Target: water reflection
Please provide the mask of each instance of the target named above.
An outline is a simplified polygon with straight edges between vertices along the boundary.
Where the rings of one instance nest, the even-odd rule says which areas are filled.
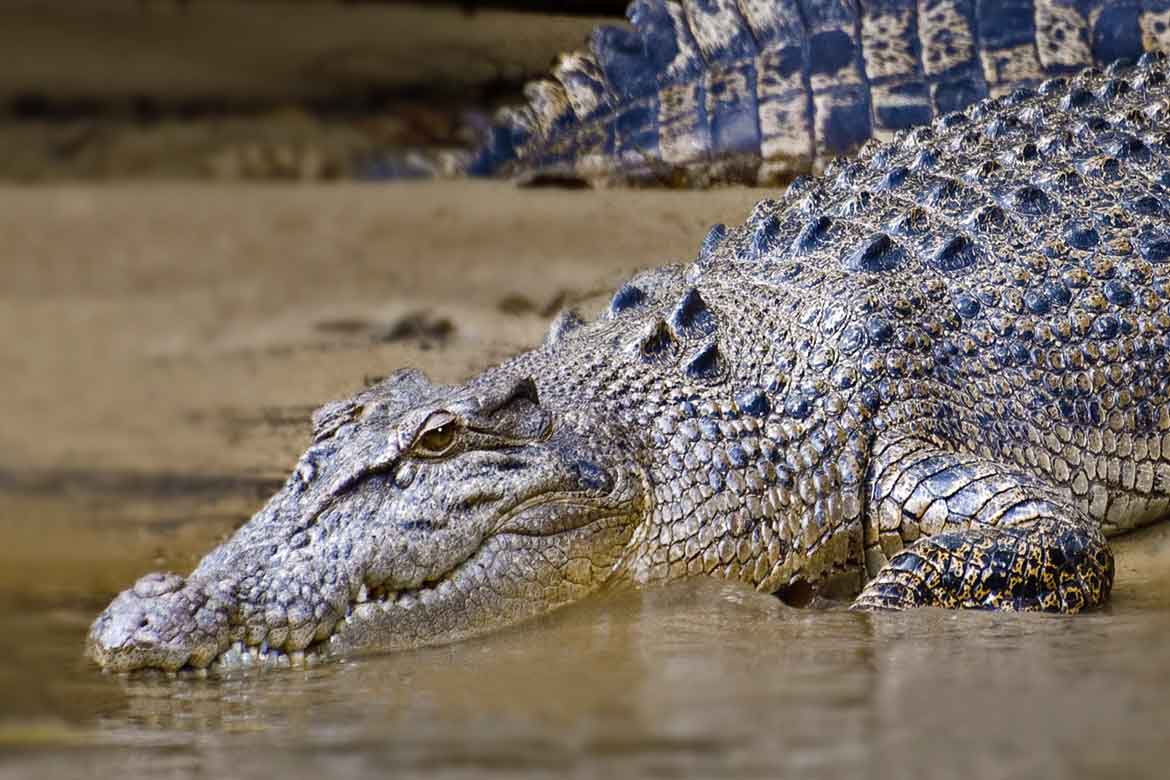
[[[6,630],[3,649],[28,665],[3,681],[27,692],[31,680],[50,680],[39,692],[51,696],[39,719],[59,724],[38,737],[41,744],[74,746],[69,753],[29,751],[30,734],[9,728],[5,744],[24,741],[13,768],[73,777],[82,766],[118,772],[121,777],[345,774],[450,775],[489,773],[506,775],[689,774],[736,777],[772,776],[1029,777],[1093,773],[1158,776],[1170,754],[1164,734],[1170,711],[1164,649],[1170,636],[1170,609],[1117,603],[1109,611],[1076,619],[924,611],[902,615],[861,615],[840,610],[801,611],[738,587],[700,580],[658,590],[614,594],[476,642],[289,672],[244,674],[220,680],[99,676],[72,657],[85,624],[63,610],[51,621],[29,617],[19,628],[50,655],[22,651]],[[1,720],[10,725],[29,718],[30,708],[6,696]]]

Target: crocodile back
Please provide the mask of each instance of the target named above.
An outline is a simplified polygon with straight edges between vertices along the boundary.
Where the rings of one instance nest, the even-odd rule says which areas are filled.
[[[706,293],[710,299],[771,300],[788,313],[788,340],[800,343],[785,397],[772,399],[773,406],[829,419],[847,407],[853,420],[871,420],[880,429],[909,425],[946,443],[1039,471],[1073,492],[1089,514],[1113,531],[1147,522],[1170,507],[1170,91],[1163,61],[1148,57],[1131,72],[1118,67],[1047,83],[1039,91],[1021,90],[905,134],[894,142],[832,167],[819,180],[797,180],[781,201],[763,201],[739,229],[713,228],[690,274],[728,292]]]

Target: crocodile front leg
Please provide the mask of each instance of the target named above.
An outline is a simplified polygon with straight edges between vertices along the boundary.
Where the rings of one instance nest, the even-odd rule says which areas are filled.
[[[987,458],[948,450],[920,439],[908,438],[879,446],[871,466],[867,532],[867,566],[870,579],[853,606],[862,609],[901,609],[923,606],[1074,613],[1104,602],[1110,593],[1114,570],[1112,554],[1099,527],[1065,495],[1049,483],[1014,466]]]

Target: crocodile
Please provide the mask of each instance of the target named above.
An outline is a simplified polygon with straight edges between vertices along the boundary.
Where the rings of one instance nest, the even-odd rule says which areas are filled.
[[[501,109],[479,148],[453,167],[470,175],[511,177],[532,181],[582,180],[596,184],[695,186],[729,183],[776,185],[822,167],[834,157],[852,154],[868,139],[889,140],[893,134],[1014,89],[1123,59],[1135,60],[1144,50],[1170,51],[1170,0],[681,0],[635,0],[626,11],[632,27],[604,26],[592,33],[587,51],[562,55],[549,77],[526,85],[527,105]]]
[[[463,639],[537,616],[609,587],[642,587],[686,577],[725,577],[794,602],[850,598],[858,609],[937,607],[1077,613],[1106,601],[1115,575],[1108,537],[1158,521],[1170,511],[1170,87],[1166,57],[1146,53],[1133,65],[1115,64],[982,101],[828,166],[822,176],[797,178],[778,198],[761,200],[739,227],[713,226],[690,262],[643,271],[619,287],[600,314],[588,320],[570,309],[557,315],[543,344],[457,385],[438,385],[409,368],[313,414],[313,440],[276,496],[190,574],[150,573],[114,599],[91,627],[87,652],[105,669],[219,670],[247,666],[292,666],[359,653],[396,650]]]

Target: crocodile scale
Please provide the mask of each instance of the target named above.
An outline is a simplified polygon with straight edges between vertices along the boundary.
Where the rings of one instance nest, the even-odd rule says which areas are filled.
[[[1115,573],[1107,537],[1164,519],[1170,510],[1170,87],[1165,57],[1147,53],[1132,67],[1117,64],[1009,92],[864,149],[856,160],[831,163],[820,178],[797,178],[780,199],[761,201],[741,227],[713,226],[692,263],[642,272],[621,287],[598,319],[559,315],[544,344],[458,386],[440,386],[409,370],[315,415],[315,439],[281,492],[188,576],[150,575],[118,597],[94,623],[89,642],[91,657],[112,670],[277,664],[461,639],[540,614],[617,583],[649,584],[693,576],[726,577],[781,596],[854,594],[857,608],[943,607],[1077,612],[1107,599]]]
[[[774,184],[820,168],[832,158],[852,153],[868,139],[887,140],[895,133],[1016,88],[1123,59],[1134,60],[1145,50],[1170,50],[1170,0],[681,0],[634,0],[627,12],[633,29],[609,26],[594,31],[588,51],[563,55],[550,78],[527,85],[528,105],[501,110],[487,140],[465,166],[468,174],[522,177],[567,177],[606,182],[705,184],[733,182]]]
[[[717,570],[772,591],[790,584],[790,570],[814,581],[863,561],[871,579],[860,603],[1073,608],[1098,603],[1108,591],[1113,569],[1102,537],[1152,522],[1170,509],[1170,109],[1165,70],[1147,55],[1138,71],[1123,78],[1120,65],[993,98],[830,167],[820,179],[798,179],[779,202],[763,200],[738,230],[714,227],[685,275],[685,292],[622,289],[615,300],[616,316],[643,318],[640,353],[649,364],[675,360],[685,382],[631,395],[633,407],[615,412],[644,420],[655,430],[653,478],[665,499],[634,559],[649,580]],[[606,395],[645,382],[604,355],[585,372],[598,377],[586,395]],[[709,312],[709,328],[686,327],[699,307]]]

